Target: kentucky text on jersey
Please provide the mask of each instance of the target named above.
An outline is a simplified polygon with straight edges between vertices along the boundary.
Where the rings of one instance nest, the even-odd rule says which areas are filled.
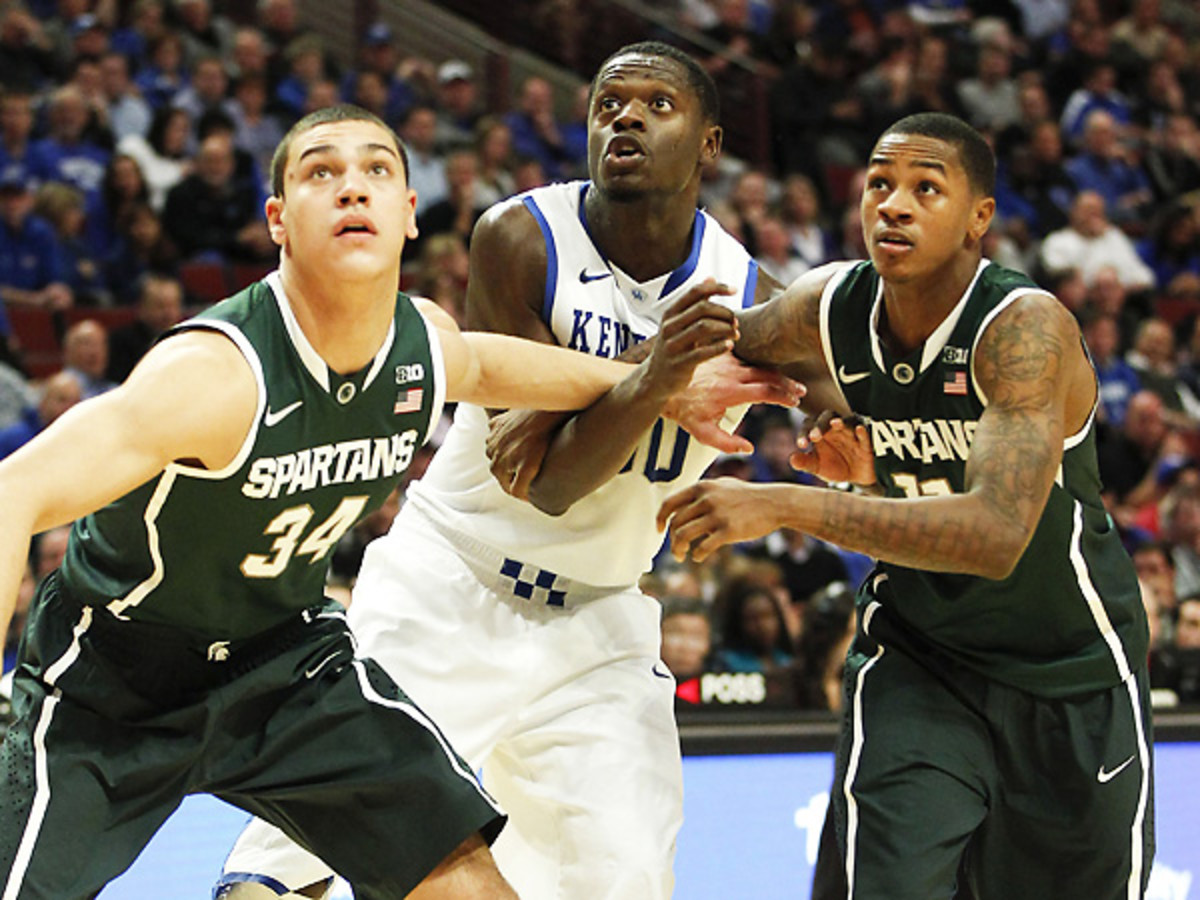
[[[872,420],[870,424],[873,447],[876,457],[896,456],[901,459],[915,459],[927,464],[936,460],[967,460],[977,422],[958,419],[936,419],[928,421],[917,418],[909,420]]]
[[[602,357],[608,358],[617,357],[629,347],[631,339],[635,345],[645,340],[647,335],[633,332],[628,325],[605,315],[594,315],[592,310],[574,309],[571,335],[568,348]],[[594,349],[589,341],[589,332],[595,342]]]
[[[288,495],[330,485],[387,478],[404,471],[410,463],[417,444],[418,431],[411,429],[402,433],[383,437],[357,439],[321,445],[274,457],[262,457],[254,460],[241,490],[242,494],[251,499],[277,498],[285,488]]]

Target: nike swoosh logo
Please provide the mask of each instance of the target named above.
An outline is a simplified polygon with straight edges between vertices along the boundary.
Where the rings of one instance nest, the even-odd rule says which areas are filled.
[[[289,415],[289,414],[303,405],[303,401],[299,400],[276,411],[272,411],[268,410],[264,417],[264,425],[269,428],[277,424]]]
[[[670,679],[673,677],[669,672],[660,671],[660,663],[655,663],[652,667],[652,673],[659,678]]]
[[[1096,776],[1099,783],[1107,783],[1127,767],[1134,761],[1136,756],[1132,755],[1115,768],[1107,772],[1102,764]]]
[[[610,277],[612,273],[608,271],[602,273],[590,274],[584,268],[579,274],[579,279],[580,283],[585,284],[594,281]]]
[[[838,378],[844,384],[851,384],[869,377],[871,372],[867,371],[854,373],[847,373],[844,366],[839,366],[838,373]]]
[[[327,665],[328,663],[339,655],[342,651],[338,650],[330,654],[315,666],[305,671],[305,677],[311,679]]]

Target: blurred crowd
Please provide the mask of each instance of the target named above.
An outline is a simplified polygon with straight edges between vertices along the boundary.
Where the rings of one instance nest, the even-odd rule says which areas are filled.
[[[641,35],[689,44],[723,89],[752,76],[763,88],[771,164],[757,167],[728,153],[704,175],[704,206],[783,283],[831,259],[865,257],[857,204],[865,158],[876,135],[899,116],[922,110],[953,111],[991,139],[999,161],[996,222],[987,240],[989,258],[1032,275],[1077,315],[1100,377],[1100,465],[1110,510],[1135,560],[1154,629],[1151,671],[1159,705],[1200,701],[1200,130],[1200,11],[1182,0],[656,0]],[[586,176],[586,83],[570,90],[539,76],[517,82],[507,108],[487,108],[480,72],[461,59],[433,59],[382,20],[363,30],[353,59],[337,59],[319,32],[302,22],[294,0],[0,0],[0,458],[21,445],[69,407],[120,382],[155,338],[192,309],[270,268],[275,252],[262,217],[272,151],[288,127],[306,112],[344,98],[394,124],[408,146],[421,235],[405,250],[404,286],[462,318],[470,235],[476,219],[491,203],[549,181]],[[853,629],[853,591],[871,562],[795,533],[779,532],[755,544],[729,548],[701,567],[663,559],[643,584],[664,603],[664,659],[678,677],[680,705],[837,709],[842,655]],[[752,457],[722,457],[712,473],[758,480],[801,480],[786,461],[806,423],[796,414],[754,409],[742,426],[757,448]],[[334,562],[339,584],[351,583],[365,542],[386,528],[402,494],[346,536]],[[568,23],[605,10],[599,0],[536,0],[534,22]],[[33,365],[30,322],[48,322],[61,355],[48,370]],[[38,539],[22,597],[62,552],[60,532]],[[215,269],[220,279],[211,291],[195,276]]]

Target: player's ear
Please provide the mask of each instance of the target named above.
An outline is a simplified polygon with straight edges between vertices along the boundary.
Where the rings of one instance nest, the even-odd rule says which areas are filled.
[[[415,239],[418,235],[416,212],[417,195],[415,191],[409,187],[407,193],[406,202],[408,205],[407,216],[406,235],[407,239]]]
[[[720,155],[723,137],[723,130],[720,126],[714,125],[706,129],[703,138],[700,161],[702,165],[708,165],[714,163]]]
[[[286,238],[286,228],[282,220],[284,207],[284,202],[282,198],[277,196],[272,196],[265,202],[265,211],[269,232],[273,242],[279,246],[283,246]]]
[[[972,243],[978,243],[988,231],[995,212],[995,200],[991,197],[982,197],[976,200],[968,227],[968,235]]]

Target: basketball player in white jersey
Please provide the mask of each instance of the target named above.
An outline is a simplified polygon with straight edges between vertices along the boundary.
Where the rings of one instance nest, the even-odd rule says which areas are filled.
[[[682,771],[673,707],[674,680],[659,660],[660,606],[635,586],[662,543],[654,515],[666,495],[697,480],[716,454],[665,417],[662,402],[631,382],[557,429],[530,484],[517,472],[502,471],[508,487],[533,502],[510,497],[488,470],[488,412],[464,404],[426,475],[413,485],[391,532],[368,547],[349,613],[363,651],[373,656],[440,725],[460,754],[483,770],[485,784],[511,817],[494,851],[501,870],[525,900],[661,900],[672,895],[674,842],[682,820]],[[551,185],[499,204],[484,216],[473,235],[468,299],[469,327],[522,336],[605,357],[637,358],[675,300],[696,290],[737,309],[777,291],[737,241],[697,206],[702,167],[715,161],[720,149],[716,91],[710,78],[689,56],[664,44],[646,43],[624,47],[603,64],[593,83],[589,117],[589,165],[592,181]],[[226,897],[251,897],[251,884],[321,896],[330,870],[257,821],[246,830],[226,865]],[[720,395],[723,403],[795,402],[796,386],[768,378]],[[507,424],[508,440],[521,442],[520,418]],[[725,434],[726,447],[745,449],[745,442]]]

